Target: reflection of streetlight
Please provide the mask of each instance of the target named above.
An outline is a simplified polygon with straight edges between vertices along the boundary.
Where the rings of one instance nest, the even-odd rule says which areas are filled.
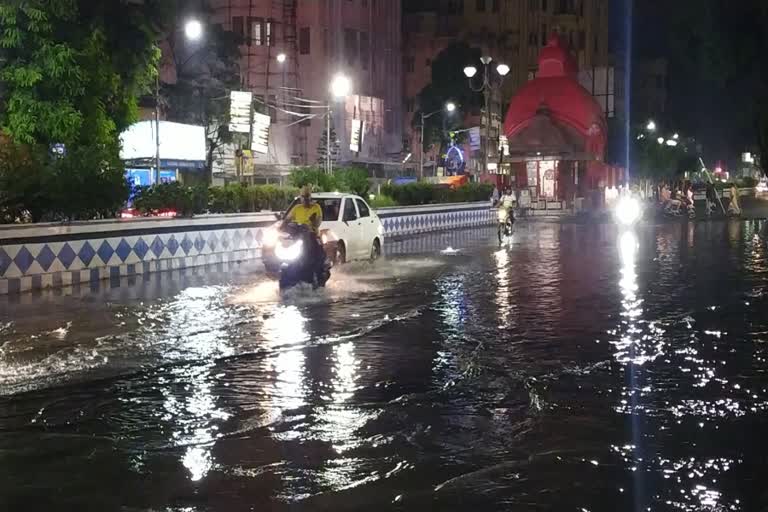
[[[285,62],[287,57],[285,53],[279,53],[276,57],[277,62],[281,64]]]
[[[501,63],[497,64],[496,71],[501,79],[494,85],[489,68],[493,59],[489,56],[484,56],[480,59],[483,66],[484,73],[482,84],[477,88],[473,87],[472,80],[478,71],[476,67],[472,66],[468,66],[463,69],[464,74],[468,78],[470,89],[475,92],[482,92],[484,96],[485,112],[486,116],[485,137],[483,152],[483,173],[488,173],[488,159],[491,123],[490,102],[490,95],[492,91],[497,91],[500,89],[505,76],[509,73],[510,69],[508,65]]]
[[[195,19],[191,19],[186,22],[184,29],[187,39],[194,41],[198,40],[202,35],[203,31],[203,27],[200,21]]]
[[[653,120],[649,120],[646,126],[646,129],[650,132],[652,132],[656,130],[656,124]]]
[[[422,110],[421,115],[421,136],[420,141],[421,145],[420,152],[420,156],[419,179],[423,179],[424,175],[423,171],[424,163],[424,129],[426,120],[434,115],[439,113],[443,111],[443,108],[427,114],[425,114]],[[447,102],[444,106],[444,110],[450,113],[454,112],[456,109],[455,103],[451,102]]]

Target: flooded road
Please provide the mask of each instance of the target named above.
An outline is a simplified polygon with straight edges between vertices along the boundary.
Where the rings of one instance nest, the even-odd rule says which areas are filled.
[[[757,222],[705,222],[641,227],[623,234],[614,226],[535,224],[520,226],[509,245],[499,249],[492,228],[428,236],[392,244],[387,262],[348,265],[321,294],[299,289],[283,296],[248,265],[229,272],[172,277],[90,293],[50,295],[0,303],[0,510],[246,511],[251,510],[529,510],[754,511],[768,507],[768,493],[761,478],[768,456],[768,254]]]

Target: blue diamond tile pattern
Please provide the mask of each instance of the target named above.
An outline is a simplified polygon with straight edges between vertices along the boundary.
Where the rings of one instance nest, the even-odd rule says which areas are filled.
[[[58,254],[58,259],[63,265],[65,269],[69,269],[77,255],[76,254],[68,243],[65,243],[60,250]]]
[[[83,263],[87,266],[91,263],[96,253],[93,248],[87,240],[78,252],[78,256]]]
[[[12,261],[6,251],[0,246],[0,276],[5,275]]]
[[[211,249],[212,252],[215,252],[218,246],[218,238],[214,232],[212,232],[207,240],[207,244]]]
[[[199,252],[202,252],[205,247],[205,241],[202,236],[198,233],[194,241],[194,245],[195,249]]]
[[[102,262],[106,264],[108,263],[114,253],[114,250],[108,242],[108,241],[104,240],[100,245],[97,251],[97,253]]]
[[[174,256],[178,250],[179,248],[179,243],[175,237],[174,235],[171,235],[166,245],[166,247],[171,255]]]
[[[251,229],[246,230],[246,231],[244,239],[247,247],[251,247],[253,245],[254,241],[254,237],[253,233]]]
[[[43,270],[48,271],[52,264],[55,260],[56,256],[47,244],[43,246],[36,258]]]
[[[240,230],[236,230],[233,235],[232,238],[232,246],[235,250],[239,249],[241,244],[242,238],[240,232]]]
[[[194,246],[193,242],[191,241],[189,237],[185,234],[180,244],[180,246],[183,251],[185,255],[188,255]]]
[[[122,262],[125,262],[131,252],[131,247],[125,239],[121,239],[116,248],[115,247],[115,252],[118,256]]]
[[[165,247],[165,244],[159,236],[155,236],[155,237],[150,245],[150,250],[154,253],[156,257],[159,257]]]
[[[149,251],[149,247],[141,236],[134,245],[133,248],[133,252],[138,256],[140,260],[144,260],[145,256]]]
[[[221,239],[221,244],[222,248],[226,250],[230,247],[230,240],[228,235],[226,231],[225,230],[222,234]]]
[[[34,261],[34,257],[32,255],[26,247],[22,246],[21,248],[13,260],[14,262],[24,275],[27,272]]]

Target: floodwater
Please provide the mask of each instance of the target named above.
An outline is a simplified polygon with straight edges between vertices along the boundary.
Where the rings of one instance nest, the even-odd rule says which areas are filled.
[[[253,510],[390,510],[753,511],[768,508],[768,491],[762,479],[768,454],[768,255],[759,222],[682,222],[620,231],[613,225],[521,224],[511,241],[499,249],[492,228],[433,235],[390,245],[390,258],[375,265],[353,264],[334,276],[326,291],[295,290],[282,297],[248,265],[229,272],[170,277],[97,291],[63,292],[0,302],[0,510],[244,511]]]

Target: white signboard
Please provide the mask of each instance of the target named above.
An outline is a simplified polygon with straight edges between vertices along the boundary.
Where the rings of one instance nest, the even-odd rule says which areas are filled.
[[[250,120],[252,101],[252,93],[244,91],[232,91],[230,95],[231,102],[230,109],[230,120],[229,129],[231,132],[246,133],[250,133]]]
[[[353,119],[352,121],[350,141],[350,150],[353,152],[358,152],[360,151],[362,132],[364,121],[357,119]]]
[[[269,134],[271,119],[269,115],[258,113],[253,113],[253,125],[251,149],[255,152],[265,154],[268,152],[268,148]]]
[[[205,132],[202,126],[184,124],[165,121],[160,121],[160,158],[164,160],[200,161],[206,161],[206,149]],[[120,156],[121,160],[155,159],[156,154],[156,138],[155,133],[156,125],[155,121],[142,121],[129,126],[120,136],[121,145]]]

